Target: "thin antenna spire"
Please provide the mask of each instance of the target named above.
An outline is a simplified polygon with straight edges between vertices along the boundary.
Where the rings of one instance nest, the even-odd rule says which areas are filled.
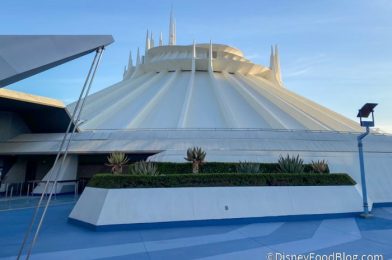
[[[162,32],[160,32],[159,45],[159,46],[163,46],[163,36]]]

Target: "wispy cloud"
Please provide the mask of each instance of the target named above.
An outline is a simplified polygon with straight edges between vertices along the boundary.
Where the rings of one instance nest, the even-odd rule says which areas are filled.
[[[318,54],[318,55],[298,58],[293,62],[290,64],[288,64],[287,68],[284,73],[284,77],[288,79],[293,78],[311,73],[314,67],[320,64],[324,63],[328,61],[328,59],[327,55],[323,54]]]

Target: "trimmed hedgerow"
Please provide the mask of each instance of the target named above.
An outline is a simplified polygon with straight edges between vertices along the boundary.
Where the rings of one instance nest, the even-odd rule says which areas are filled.
[[[158,172],[161,174],[188,174],[192,173],[192,163],[179,163],[161,162],[157,162],[156,164],[158,168]],[[232,163],[210,162],[206,162],[201,165],[200,172],[203,173],[237,173],[237,165],[240,163]],[[260,163],[261,172],[266,173],[279,173],[279,163]],[[312,173],[313,169],[311,164],[304,164],[305,168],[304,169],[304,173]],[[329,170],[327,166],[327,171],[324,173],[329,173]]]
[[[146,175],[124,175],[98,174],[93,177],[88,184],[89,187],[106,188],[151,188],[174,187],[213,187],[236,186],[317,186],[340,185],[356,185],[355,181],[347,174],[320,174],[308,173],[302,174],[274,173],[252,174],[225,173],[225,174],[177,174],[150,176]]]

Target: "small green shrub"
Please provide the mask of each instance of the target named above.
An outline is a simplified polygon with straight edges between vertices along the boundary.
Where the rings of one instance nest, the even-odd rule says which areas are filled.
[[[356,185],[355,181],[347,174],[323,174],[323,175],[311,173],[304,174],[288,173],[282,173],[278,174],[274,173],[248,174],[244,173],[240,174],[235,173],[217,174],[185,174],[157,175],[153,176],[149,175],[123,175],[101,174],[95,175],[87,185],[91,187],[104,188],[151,188],[174,187],[213,187],[236,186],[316,186],[339,185]]]
[[[143,161],[139,161],[129,166],[129,173],[135,175],[157,175],[159,174],[157,166],[154,163],[150,162]]]
[[[282,173],[303,173],[305,169],[303,162],[303,161],[298,155],[295,157],[290,157],[290,155],[285,156],[287,157],[280,156],[280,157],[278,161],[279,167],[279,171]]]
[[[238,162],[204,162],[200,167],[199,172],[202,173],[237,173]],[[159,172],[166,175],[171,174],[192,174],[192,164],[186,163],[159,162],[156,162],[157,167]],[[278,173],[280,172],[278,163],[260,163],[260,172],[273,173]],[[310,173],[314,172],[311,164],[304,164],[304,173]],[[329,173],[329,169],[327,169],[327,173]]]
[[[252,162],[248,162],[246,161],[242,162],[240,161],[236,166],[237,173],[261,173],[260,164]]]
[[[311,165],[313,170],[313,172],[318,173],[326,173],[330,170],[329,169],[327,162],[324,160],[318,160],[316,161],[311,161]]]

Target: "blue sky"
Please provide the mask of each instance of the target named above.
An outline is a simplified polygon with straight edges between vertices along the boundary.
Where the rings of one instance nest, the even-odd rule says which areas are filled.
[[[240,1],[170,0],[151,1],[143,0],[124,1],[116,0],[74,0],[62,1],[50,0],[40,1],[2,0],[0,4],[0,34],[113,34],[116,43],[108,47],[92,90],[94,92],[121,80],[124,66],[127,62],[129,50],[136,51],[137,47],[144,48],[146,30],[151,29],[157,38],[161,30],[164,34],[164,40],[167,41],[169,12],[173,4],[177,23],[177,44],[190,44],[192,41],[222,43],[241,49],[245,55],[256,63],[268,65],[270,44],[279,44],[283,79],[287,88],[315,101],[350,118],[355,120],[357,109],[367,102],[377,102],[376,115],[377,125],[392,132],[392,78],[392,1],[384,0],[363,1],[359,0],[321,1],[312,0],[282,1],[244,0]],[[91,54],[15,84],[8,88],[56,98],[68,103],[77,97],[92,58]]]

